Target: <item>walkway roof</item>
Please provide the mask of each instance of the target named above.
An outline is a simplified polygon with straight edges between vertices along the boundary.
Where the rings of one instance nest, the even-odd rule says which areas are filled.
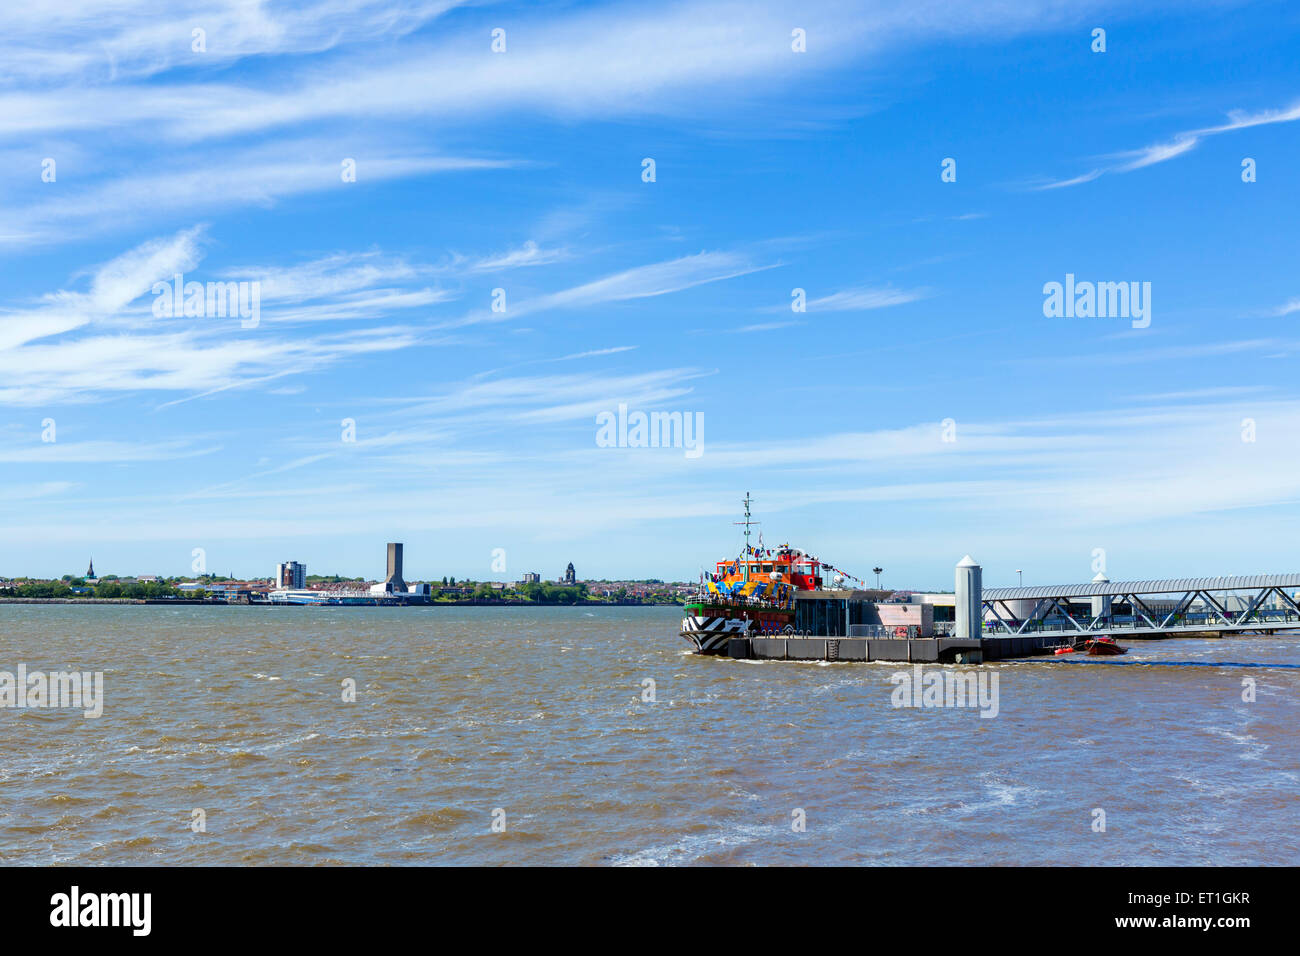
[[[1287,589],[1300,588],[1300,573],[1282,574],[1112,582],[1084,583],[1075,585],[1039,586],[983,589],[982,596],[984,601],[1028,600],[1054,598],[1181,593],[1201,591],[1257,590],[1274,587]]]

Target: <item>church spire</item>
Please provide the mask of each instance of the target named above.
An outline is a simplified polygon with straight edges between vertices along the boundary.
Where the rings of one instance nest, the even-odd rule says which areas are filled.
[[[93,563],[93,556],[90,560],[89,567],[85,577],[95,579],[95,575]]]

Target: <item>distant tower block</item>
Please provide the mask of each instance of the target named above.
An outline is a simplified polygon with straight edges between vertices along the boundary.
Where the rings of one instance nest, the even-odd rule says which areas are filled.
[[[567,567],[564,575],[563,582],[568,585],[576,584],[576,575],[574,565],[570,562]]]
[[[384,583],[386,591],[406,591],[407,587],[403,577],[403,543],[387,543],[387,575]]]
[[[276,574],[276,587],[282,589],[304,589],[306,585],[305,565],[295,560],[278,564]]]

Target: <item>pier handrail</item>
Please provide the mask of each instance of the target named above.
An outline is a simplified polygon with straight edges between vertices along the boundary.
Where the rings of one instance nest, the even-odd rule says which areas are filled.
[[[1225,615],[1213,610],[1181,613],[1168,616],[1163,623],[1144,622],[1140,615],[1110,615],[1087,619],[1076,615],[1051,617],[1030,621],[984,621],[985,633],[1014,636],[1050,633],[1067,633],[1085,635],[1119,631],[1157,633],[1177,631],[1259,630],[1300,626],[1300,614],[1288,609],[1261,609],[1248,616],[1232,611]]]

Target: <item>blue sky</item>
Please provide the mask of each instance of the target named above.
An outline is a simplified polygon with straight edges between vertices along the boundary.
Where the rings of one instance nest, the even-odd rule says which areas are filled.
[[[991,585],[1087,580],[1100,548],[1112,579],[1296,570],[1300,484],[1300,270],[1297,266],[1300,10],[1283,3],[853,3],[507,4],[76,0],[0,11],[0,574],[81,572],[92,554],[99,572],[187,574],[197,547],[213,572],[269,576],[278,560],[304,560],[310,572],[379,575],[385,540],[405,541],[409,577],[519,578],[523,572],[688,579],[738,547],[739,500],[750,491],[768,544],[788,540],[862,577],[878,563],[893,587],[951,587],[953,564],[971,552]],[[1088,281],[1151,283],[1151,320],[1045,317],[1043,285],[1069,275]],[[703,451],[597,446],[596,415],[619,408],[704,415]],[[258,283],[261,315],[255,328],[227,316],[155,316],[153,286],[179,272],[189,281]],[[956,160],[956,182],[941,181],[943,159]],[[791,311],[793,289],[805,289],[807,311]],[[1094,28],[1106,30],[1106,52],[1092,52]],[[806,31],[806,53],[792,50],[792,30]]]

